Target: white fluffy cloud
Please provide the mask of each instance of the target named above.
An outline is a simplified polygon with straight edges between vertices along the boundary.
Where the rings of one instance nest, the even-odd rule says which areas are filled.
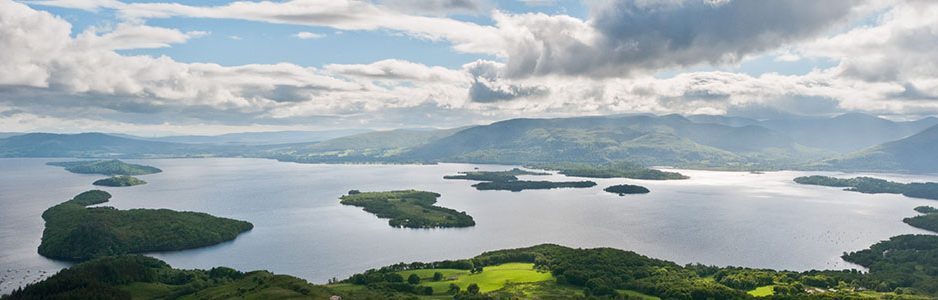
[[[313,39],[317,39],[325,37],[325,36],[326,35],[317,33],[309,32],[303,31],[305,32],[299,32],[294,35],[296,37],[300,39],[304,39],[306,40]]]
[[[313,124],[348,127],[349,122],[369,122],[367,126],[451,126],[517,116],[560,116],[632,112],[720,114],[767,108],[806,114],[826,114],[853,110],[905,118],[938,113],[938,18],[938,2],[909,0],[884,0],[863,8],[853,1],[672,1],[598,2],[589,21],[561,15],[492,13],[494,25],[481,25],[442,17],[412,14],[403,9],[389,10],[381,4],[357,1],[237,2],[221,6],[200,7],[177,4],[79,0],[40,1],[45,4],[90,10],[115,9],[125,22],[109,28],[91,28],[72,37],[68,21],[9,0],[0,0],[0,117],[0,125],[35,123],[37,129],[75,115],[92,116],[72,123],[89,128],[111,121],[115,124],[137,124],[141,131],[159,127],[178,130],[182,121],[227,131],[238,126],[293,126]],[[236,19],[330,27],[342,30],[392,30],[427,39],[450,41],[458,51],[497,54],[502,61],[478,60],[455,70],[395,59],[362,64],[331,64],[316,68],[285,63],[224,66],[208,63],[182,63],[168,57],[122,55],[114,50],[170,47],[210,33],[145,25],[144,19],[176,16]],[[698,65],[717,65],[761,54],[793,61],[829,58],[837,66],[797,75],[749,75],[724,71],[685,71],[663,78],[653,76],[652,71]],[[868,17],[879,16],[858,26],[841,28],[848,17]]]

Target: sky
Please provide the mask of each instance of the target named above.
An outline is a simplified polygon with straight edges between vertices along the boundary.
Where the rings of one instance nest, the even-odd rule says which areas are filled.
[[[44,0],[22,1],[0,0],[0,132],[119,132],[143,135],[210,134],[252,131],[341,129],[448,128],[508,119],[642,113],[727,115],[766,119],[792,115],[829,116],[856,111],[896,120],[912,120],[938,114],[938,1],[922,0],[397,0],[198,1]]]

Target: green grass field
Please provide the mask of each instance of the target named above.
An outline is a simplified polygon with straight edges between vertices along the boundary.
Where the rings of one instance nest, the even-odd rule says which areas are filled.
[[[621,295],[629,297],[629,299],[634,299],[655,300],[661,300],[661,298],[654,296],[648,295],[640,292],[629,290],[617,290],[617,292]]]
[[[757,297],[764,297],[774,295],[774,285],[766,285],[768,286],[764,286],[758,287],[752,290],[747,292],[750,295]]]
[[[427,269],[404,271],[399,273],[406,278],[413,274],[417,274],[421,279],[420,285],[433,287],[434,294],[445,294],[448,290],[450,284],[457,284],[463,291],[472,283],[479,285],[481,293],[486,293],[504,288],[506,284],[525,283],[531,283],[552,280],[553,276],[550,272],[535,270],[533,263],[508,263],[500,265],[485,267],[481,273],[474,274],[470,274],[468,270],[446,269]],[[431,281],[435,272],[439,272],[443,274],[443,280],[439,281]]]

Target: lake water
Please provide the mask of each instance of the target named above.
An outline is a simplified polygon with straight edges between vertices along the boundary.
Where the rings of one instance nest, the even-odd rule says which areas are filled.
[[[649,181],[622,179],[598,179],[595,188],[513,192],[503,191],[476,191],[470,181],[441,179],[445,175],[474,169],[503,171],[507,166],[452,164],[428,165],[328,165],[285,163],[269,159],[184,159],[126,160],[163,168],[163,173],[139,176],[150,184],[125,188],[103,188],[114,195],[109,205],[119,208],[163,208],[203,212],[252,222],[256,228],[231,242],[201,249],[151,254],[179,268],[233,267],[244,271],[260,269],[301,277],[317,283],[398,262],[428,261],[474,257],[484,251],[552,243],[577,247],[614,247],[680,263],[698,263],[796,270],[857,268],[838,257],[844,252],[864,249],[874,243],[899,234],[928,233],[903,224],[901,219],[917,214],[911,209],[920,205],[934,205],[938,202],[895,195],[868,195],[824,187],[797,185],[791,179],[807,174],[847,175],[836,173],[786,171],[761,173],[679,170],[692,179],[680,181]],[[94,186],[90,183],[104,176],[73,174],[45,163],[56,159],[0,159],[0,288],[4,292],[57,271],[69,264],[44,258],[35,253],[43,230],[42,211]],[[476,227],[453,229],[405,229],[388,227],[386,219],[379,219],[357,207],[339,205],[338,197],[352,189],[371,191],[412,188],[442,193],[438,205],[468,212],[478,222]],[[604,192],[601,188],[623,182],[649,187],[651,194],[620,196]],[[871,174],[883,178],[902,181],[938,181],[938,176]],[[548,180],[583,180],[553,174]]]

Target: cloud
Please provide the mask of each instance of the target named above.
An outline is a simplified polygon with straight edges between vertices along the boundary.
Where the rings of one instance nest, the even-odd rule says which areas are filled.
[[[818,35],[845,18],[858,1],[848,0],[816,1],[790,0],[740,1],[676,0],[672,1],[603,1],[593,7],[589,22],[563,16],[549,16],[541,14],[499,15],[495,16],[499,29],[514,33],[508,37],[507,47],[508,67],[507,74],[513,77],[552,74],[561,74],[595,76],[618,76],[673,67],[683,67],[705,64],[717,65],[736,62],[748,55],[761,53],[789,43]]]
[[[436,41],[441,40],[450,41],[456,51],[497,55],[501,53],[501,39],[495,28],[447,18],[418,15],[386,7],[382,5],[360,0],[299,0],[279,2],[260,1],[262,2],[239,1],[217,6],[194,6],[175,3],[127,3],[111,1],[65,0],[35,1],[30,3],[42,5],[78,8],[87,10],[114,9],[122,19],[137,22],[148,19],[179,17],[222,19],[234,19],[283,24],[291,24],[329,27],[341,30],[390,30],[404,33],[417,38]],[[463,0],[450,1],[422,2],[440,6],[465,6],[482,2]]]
[[[308,116],[323,116],[400,106],[414,105],[437,98],[460,99],[452,93],[465,93],[466,87],[449,88],[443,85],[430,84],[425,87],[399,86],[393,80],[383,85],[366,80],[343,78],[324,70],[290,64],[253,64],[238,66],[226,66],[204,63],[182,63],[165,56],[126,56],[116,53],[115,49],[157,47],[183,41],[200,33],[182,33],[176,30],[135,25],[121,26],[101,34],[96,30],[85,31],[74,38],[70,37],[70,27],[67,21],[14,2],[0,0],[0,46],[10,50],[0,52],[0,87],[8,87],[2,92],[4,102],[37,109],[53,104],[65,107],[92,107],[126,113],[138,113],[172,111],[204,118],[270,120]],[[452,76],[443,69],[417,66],[429,70],[426,76],[428,80]],[[381,68],[362,66],[358,69]],[[12,87],[23,87],[14,92]]]
[[[153,48],[161,48],[170,47],[170,44],[184,43],[190,39],[204,36],[209,34],[209,32],[203,31],[192,31],[183,33],[175,29],[171,29],[160,27],[122,23],[112,30],[104,30],[94,27],[90,28],[79,35],[76,40],[76,44],[81,44],[81,46],[117,50]]]
[[[926,1],[897,1],[881,6],[872,19],[857,26],[819,34],[844,19],[843,10],[858,10],[849,2],[834,1],[804,2],[813,10],[797,17],[786,5],[797,2],[776,0],[707,2],[693,1],[639,1],[605,4],[586,21],[563,15],[494,13],[492,26],[386,10],[381,4],[350,1],[331,1],[318,8],[306,2],[237,2],[220,6],[200,7],[177,4],[104,2],[100,7],[81,1],[56,1],[83,9],[114,9],[127,21],[112,27],[94,27],[71,37],[71,24],[60,18],[15,2],[0,0],[0,114],[0,126],[14,126],[8,118],[43,129],[61,121],[59,128],[132,128],[149,131],[185,129],[184,124],[202,124],[223,131],[238,127],[347,126],[354,123],[380,127],[449,126],[514,117],[551,117],[616,113],[729,113],[754,115],[784,112],[828,114],[851,111],[903,117],[938,114],[938,68],[935,64],[938,4]],[[165,56],[125,55],[115,50],[165,47],[183,43],[208,33],[150,26],[141,22],[146,15],[158,17],[186,16],[241,19],[332,27],[344,30],[393,30],[428,39],[444,39],[465,50],[499,53],[500,58],[479,60],[454,69],[395,59],[358,64],[329,64],[318,68],[286,63],[225,66],[209,63],[184,63]],[[788,54],[800,58],[799,63],[820,59],[839,61],[837,66],[796,75],[763,74],[758,76],[722,71],[689,71],[679,66],[726,63],[748,55],[764,55],[768,61]],[[753,9],[753,15],[729,20],[735,10],[753,3],[767,3],[779,16],[766,16],[768,9]],[[677,74],[658,78],[647,71],[677,67]],[[793,17],[791,28],[777,24],[782,17]],[[717,36],[728,27],[748,27]]]
[[[833,58],[841,62],[839,68],[843,75],[870,81],[923,81],[938,75],[938,36],[938,3],[930,1],[901,1],[884,12],[878,26],[861,26],[833,36],[808,43],[799,49],[805,56]],[[934,86],[934,83],[914,82],[921,86]]]
[[[302,32],[297,32],[294,36],[300,39],[308,40],[311,39],[319,39],[325,37],[325,35],[317,33],[309,32],[304,32],[306,31]]]
[[[474,102],[483,103],[489,103],[513,100],[518,98],[543,97],[549,95],[549,89],[545,87],[535,85],[527,86],[519,84],[514,84],[507,80],[502,79],[501,71],[504,67],[503,64],[487,61],[480,60],[464,66],[465,71],[473,76],[472,83],[469,90],[469,99]]]
[[[478,15],[483,14],[492,9],[495,6],[487,0],[385,0],[381,3],[387,7],[404,12],[421,15],[442,16],[458,14]]]
[[[557,0],[517,0],[520,2],[528,6],[552,6],[557,4]]]
[[[394,59],[378,61],[370,64],[331,64],[324,66],[324,69],[333,73],[349,76],[354,76],[375,79],[410,80],[419,81],[446,82],[463,82],[468,80],[468,76],[462,72],[441,67],[432,67],[412,62]]]

